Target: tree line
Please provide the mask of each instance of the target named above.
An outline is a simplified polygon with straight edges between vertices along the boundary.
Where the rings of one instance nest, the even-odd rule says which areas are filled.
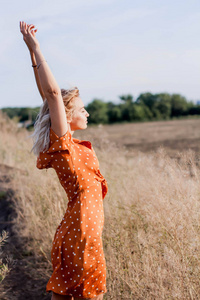
[[[90,124],[107,124],[123,122],[140,122],[145,121],[168,120],[175,118],[198,115],[200,115],[200,102],[194,103],[192,101],[188,101],[185,97],[179,94],[160,93],[154,94],[149,92],[145,93],[141,93],[136,99],[130,94],[119,96],[120,103],[116,104],[111,101],[105,102],[99,99],[95,99],[85,107],[90,115],[88,120]],[[23,122],[27,120],[31,120],[34,122],[39,111],[39,107],[33,108],[26,107],[18,108],[12,108],[8,107],[1,110],[7,113],[10,118],[15,119],[20,122]]]

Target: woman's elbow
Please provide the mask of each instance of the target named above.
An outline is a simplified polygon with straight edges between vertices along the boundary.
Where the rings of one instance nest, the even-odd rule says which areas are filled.
[[[61,96],[61,90],[60,89],[56,89],[48,88],[45,93],[45,97],[48,99],[49,98],[56,98],[60,96]]]

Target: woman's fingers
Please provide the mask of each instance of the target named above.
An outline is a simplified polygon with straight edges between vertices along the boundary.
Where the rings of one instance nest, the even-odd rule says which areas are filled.
[[[35,29],[35,25],[31,24],[28,24],[29,32],[30,33],[35,37],[35,35],[37,31],[37,29]]]
[[[30,29],[35,28],[35,25],[31,24],[28,24],[28,26]]]
[[[28,24],[29,32],[33,34],[35,37],[35,33],[37,32],[37,29],[35,29],[35,25],[32,24]]]
[[[20,21],[20,29],[23,35],[27,33],[27,24],[26,23],[22,21],[21,23]]]
[[[24,28],[23,22],[20,22],[20,31],[23,32]]]
[[[36,36],[35,33],[36,35],[37,29],[34,30],[31,31],[31,32],[34,37]]]
[[[31,35],[32,33],[32,31],[30,27],[27,27],[27,33]]]
[[[27,24],[26,22],[22,21],[20,21],[20,29],[23,36],[23,38],[25,42],[29,49],[30,50],[31,50],[39,44],[36,38],[36,34],[37,30],[33,24]]]

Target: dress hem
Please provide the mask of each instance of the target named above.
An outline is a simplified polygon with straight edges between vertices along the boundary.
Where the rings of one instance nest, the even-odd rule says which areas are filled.
[[[91,297],[92,296],[86,297],[86,298],[82,296],[78,296],[71,294],[65,294],[63,293],[61,294],[57,292],[55,292],[52,290],[46,290],[46,293],[50,294],[48,293],[53,292],[57,294],[65,296],[69,296],[78,298],[83,299],[90,299],[100,296],[102,293],[103,295],[107,293],[107,290],[104,291],[104,292],[97,294],[96,295]]]

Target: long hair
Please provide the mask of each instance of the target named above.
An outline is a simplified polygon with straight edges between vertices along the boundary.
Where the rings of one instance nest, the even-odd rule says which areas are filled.
[[[48,104],[47,100],[45,99],[41,107],[35,123],[34,126],[34,133],[30,136],[32,136],[34,143],[32,150],[35,155],[38,156],[40,152],[48,150],[49,146],[50,139],[49,134],[50,130],[51,122]],[[74,99],[79,96],[79,91],[77,87],[76,87],[72,89],[61,89],[61,94],[63,99],[64,107],[65,105],[66,118],[72,117],[75,107],[74,103]]]

